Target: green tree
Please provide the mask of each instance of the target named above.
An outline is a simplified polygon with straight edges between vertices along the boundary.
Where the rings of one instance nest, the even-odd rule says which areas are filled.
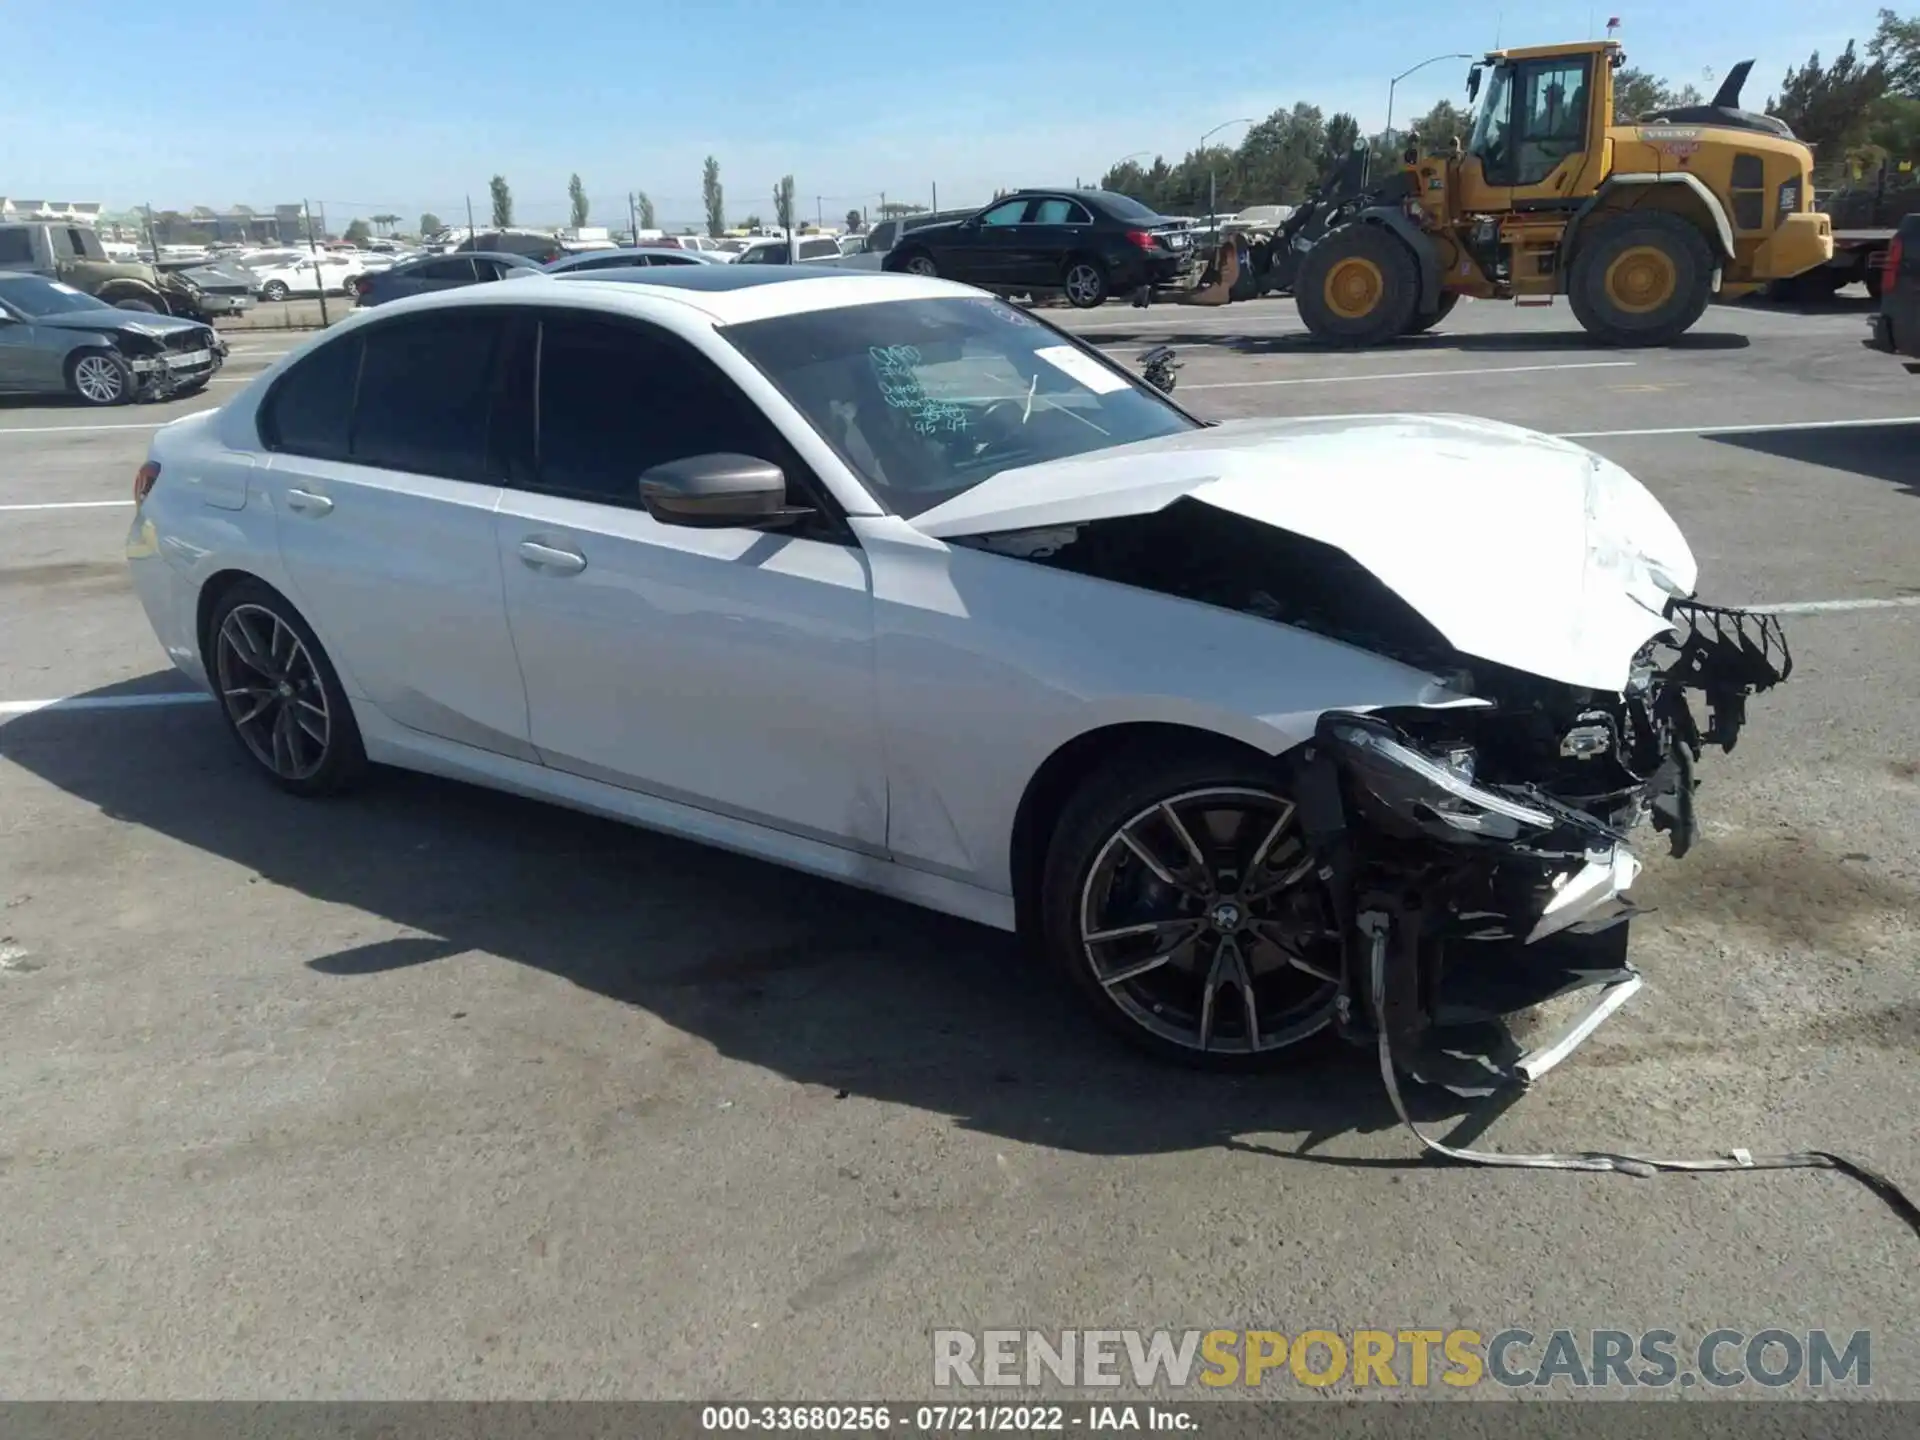
[[[1886,69],[1888,89],[1894,95],[1911,99],[1920,98],[1920,18],[1904,19],[1891,10],[1880,9],[1876,33],[1868,45],[1868,54]]]
[[[645,191],[636,191],[633,198],[636,215],[640,229],[649,230],[657,228],[657,217],[654,203]]]
[[[1413,124],[1409,133],[1425,153],[1445,153],[1453,139],[1457,137],[1464,141],[1469,128],[1469,117],[1450,101],[1443,98]]]
[[[1323,146],[1317,169],[1316,180],[1324,180],[1343,163],[1360,139],[1360,128],[1357,119],[1349,113],[1338,112],[1326,120]]]
[[[850,233],[857,233],[864,229],[864,223],[858,209],[850,209],[846,212],[845,221],[845,228]]]
[[[573,229],[577,230],[587,225],[589,214],[589,200],[578,172],[571,175],[568,187],[570,210],[570,222]]]
[[[396,214],[384,213],[371,216],[372,223],[377,233],[384,234],[389,234],[401,217]]]
[[[702,189],[707,232],[710,238],[716,238],[724,234],[726,227],[723,189],[721,184],[719,163],[716,158],[710,156],[704,161]]]
[[[1699,91],[1690,84],[1675,88],[1664,80],[1628,66],[1614,74],[1615,97],[1613,123],[1617,125],[1629,124],[1641,118],[1684,106],[1701,104],[1702,98]]]
[[[1823,178],[1836,176],[1846,168],[1848,152],[1865,143],[1877,104],[1884,98],[1889,84],[1887,65],[1877,59],[1864,64],[1857,55],[1855,44],[1851,40],[1840,55],[1824,67],[1816,51],[1804,65],[1788,71],[1778,96],[1768,101],[1768,110],[1787,122],[1798,138],[1814,147],[1816,164]]]
[[[763,228],[761,217],[756,213],[750,213],[743,222],[743,227],[750,231],[756,231]]]
[[[497,174],[491,178],[489,186],[491,199],[491,222],[497,228],[511,227],[513,221],[513,201],[508,183],[503,176]]]
[[[419,234],[422,239],[444,228],[443,223],[439,217],[431,212],[423,212],[419,218]]]
[[[789,174],[783,177],[774,188],[773,198],[776,223],[782,231],[790,231],[794,225],[795,187],[794,177]]]
[[[371,229],[366,221],[356,217],[348,224],[343,233],[343,239],[348,242],[356,244],[362,244],[371,237]]]

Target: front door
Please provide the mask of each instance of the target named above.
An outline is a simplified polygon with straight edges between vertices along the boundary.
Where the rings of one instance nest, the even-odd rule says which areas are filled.
[[[500,309],[433,312],[378,321],[313,352],[279,382],[263,407],[262,433],[272,457],[259,481],[274,502],[282,559],[298,606],[315,629],[351,691],[406,728],[528,760],[525,694],[508,629],[492,516],[502,494],[490,437],[506,318]]]
[[[64,386],[64,366],[69,347],[59,342],[62,337],[70,341],[77,338],[76,332],[37,327],[25,314],[0,305],[0,390],[15,389],[37,391],[55,390]]]
[[[885,765],[876,718],[872,601],[867,562],[809,471],[768,420],[715,365],[686,342],[640,322],[557,310],[541,318],[529,463],[501,502],[496,532],[511,625],[527,690],[532,741],[545,764],[569,772],[847,847],[880,852],[886,835]],[[819,507],[816,520],[791,530],[693,529],[655,522],[639,503],[638,476],[653,465],[713,451],[744,453],[778,463],[788,476],[790,502]]]
[[[1468,155],[1462,166],[1461,209],[1465,211],[1500,211],[1533,205],[1569,204],[1586,189],[1581,177],[1589,162],[1588,138],[1605,128],[1590,122],[1595,91],[1590,82],[1593,56],[1570,55],[1507,63],[1496,67],[1474,127]]]
[[[950,243],[956,245],[963,259],[952,277],[962,282],[987,286],[998,286],[1018,282],[1022,222],[1034,202],[1021,198],[1004,202],[983,212],[961,230]]]

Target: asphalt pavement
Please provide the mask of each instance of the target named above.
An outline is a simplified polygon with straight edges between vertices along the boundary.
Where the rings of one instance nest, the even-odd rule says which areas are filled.
[[[1363,1055],[1245,1081],[1171,1071],[1111,1046],[998,935],[694,845],[430,779],[385,773],[353,798],[302,805],[254,778],[204,702],[183,701],[128,584],[122,552],[132,476],[155,424],[219,401],[303,335],[243,334],[210,396],[109,411],[0,399],[0,1328],[0,1396],[903,1398],[931,1393],[931,1331],[948,1328],[1589,1329],[1872,1331],[1872,1396],[1920,1398],[1913,1297],[1920,1240],[1860,1185],[1817,1171],[1643,1178],[1442,1167],[1420,1162]],[[1312,346],[1289,302],[1045,313],[1124,359],[1162,342],[1181,351],[1178,397],[1209,417],[1436,410],[1478,414],[1578,438],[1635,472],[1671,508],[1699,554],[1705,597],[1782,609],[1799,666],[1787,686],[1756,701],[1737,751],[1702,762],[1703,843],[1680,863],[1651,852],[1633,950],[1649,984],[1592,1042],[1476,1142],[1500,1150],[1616,1149],[1685,1155],[1820,1148],[1856,1154],[1920,1191],[1920,486],[1920,380],[1864,347],[1865,301],[1813,312],[1721,306],[1669,351],[1593,349],[1566,313],[1466,302],[1437,333],[1366,354]],[[1457,1114],[1429,1096],[1422,1111],[1443,1131]]]

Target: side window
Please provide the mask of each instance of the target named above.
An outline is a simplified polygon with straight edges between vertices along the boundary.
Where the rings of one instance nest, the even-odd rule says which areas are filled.
[[[355,335],[323,345],[288,370],[275,384],[260,410],[259,425],[262,441],[267,450],[317,458],[345,459],[348,455],[348,430],[361,356],[360,336]]]
[[[832,240],[802,240],[799,258],[805,260],[834,257],[840,253],[837,242]]]
[[[1022,198],[1007,202],[988,210],[981,215],[980,221],[983,226],[1002,226],[1020,223],[1030,203],[1027,199]]]
[[[1090,224],[1090,217],[1083,207],[1068,199],[1055,197],[1039,201],[1034,218],[1034,223],[1050,225]]]
[[[30,234],[26,229],[8,230],[0,229],[0,266],[33,264],[35,258]]]
[[[582,315],[550,314],[543,319],[539,350],[537,465],[537,489],[637,509],[640,473],[658,464],[713,452],[745,453],[777,463],[787,475],[796,503],[816,503],[814,479],[774,426],[722,371],[679,338],[633,324]]]
[[[474,276],[474,262],[465,258],[451,258],[421,265],[407,272],[408,278],[427,281],[458,280],[472,280]]]
[[[1733,205],[1735,227],[1743,231],[1762,230],[1767,222],[1766,189],[1764,162],[1758,154],[1743,152],[1735,155],[1730,176],[1730,195]]]
[[[46,232],[54,255],[60,259],[74,259],[77,253],[74,248],[70,234],[65,227],[50,226]]]
[[[351,435],[351,459],[357,463],[454,479],[484,479],[495,353],[504,330],[504,311],[473,310],[432,313],[373,326],[363,331],[364,356]]]
[[[897,224],[889,219],[876,224],[869,233],[866,248],[869,252],[882,252],[892,247]]]
[[[1515,106],[1518,147],[1516,171],[1511,181],[1516,187],[1542,184],[1563,161],[1585,149],[1588,59],[1583,58],[1541,61],[1522,66]]]

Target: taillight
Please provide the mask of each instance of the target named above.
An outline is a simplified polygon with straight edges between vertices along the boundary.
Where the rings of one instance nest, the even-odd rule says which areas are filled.
[[[136,505],[144,501],[151,492],[161,473],[160,463],[149,460],[141,465],[137,471],[133,486],[133,498]]]
[[[371,276],[363,274],[353,278],[350,287],[356,296],[363,296],[371,289]]]
[[[1154,250],[1158,248],[1158,243],[1155,236],[1147,231],[1134,230],[1127,232],[1126,237],[1129,243],[1144,250]]]
[[[1903,237],[1897,232],[1886,251],[1882,262],[1883,274],[1883,282],[1892,282],[1896,280],[1903,263]]]

